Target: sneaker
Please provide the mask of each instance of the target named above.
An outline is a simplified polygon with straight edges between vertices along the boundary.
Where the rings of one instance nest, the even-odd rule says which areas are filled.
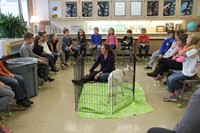
[[[63,63],[59,65],[62,67],[67,67],[63,64]]]
[[[28,98],[23,99],[27,102],[31,103],[29,104],[33,104],[35,103]]]
[[[164,78],[159,74],[158,73],[157,77],[153,78],[156,80],[160,80]]]
[[[177,97],[174,95],[169,95],[171,96],[163,97],[163,101],[168,102],[169,101],[176,102],[177,101]]]
[[[55,68],[56,69],[51,69],[52,72],[57,72],[61,70],[59,70]]]
[[[68,63],[64,63],[65,66],[68,67],[70,67],[66,64]]]
[[[77,85],[80,86],[84,84],[80,81],[76,80],[72,80],[72,83],[75,85]]]
[[[30,107],[31,105],[32,104],[28,102],[23,99],[24,100],[18,100],[17,99],[16,104],[20,105],[24,107]]]
[[[47,78],[49,79],[44,79],[44,82],[48,82],[47,81],[51,82],[55,80],[56,79],[53,79],[49,77]]]
[[[146,74],[150,77],[157,77],[157,75],[155,73],[151,72]]]
[[[152,67],[148,65],[148,67],[147,65],[144,69],[148,70],[152,69]]]

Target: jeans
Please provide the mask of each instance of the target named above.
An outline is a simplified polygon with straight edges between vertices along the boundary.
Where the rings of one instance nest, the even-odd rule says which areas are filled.
[[[61,63],[64,64],[65,64],[64,53],[61,51],[60,50],[58,54],[57,52],[55,52],[51,53],[56,56],[57,56],[58,59],[58,55],[59,57],[60,56],[60,59]],[[59,55],[59,53],[60,53],[60,55]],[[56,60],[57,60],[57,59],[56,59]]]
[[[176,133],[173,131],[168,129],[156,127],[150,129],[146,132],[149,133]]]
[[[108,80],[108,77],[110,73],[104,73],[100,74],[98,78],[96,79],[98,80],[94,79],[95,75],[99,73],[99,71],[95,71],[91,72],[88,76],[86,76],[81,80],[85,83],[92,81],[105,82]]]
[[[54,64],[56,64],[56,62],[58,58],[58,54],[53,52],[51,55],[53,59]]]
[[[8,86],[5,86],[5,88],[0,88],[0,110],[6,109],[5,108],[13,99],[15,95],[13,91],[11,90],[13,89]]]
[[[110,44],[110,48],[113,50],[117,49],[116,48],[116,45],[114,44]]]
[[[80,54],[83,58],[86,54],[86,45],[81,45],[79,46],[78,46],[80,53]],[[83,55],[82,53],[83,51]]]
[[[120,46],[121,46],[121,50],[131,50],[133,49],[133,44],[130,44],[128,45],[124,43],[121,43]],[[127,48],[128,48],[129,49],[127,49]]]
[[[4,76],[0,76],[0,81],[7,85],[11,87],[15,94],[15,96],[17,100],[21,100],[27,97],[27,93],[28,93],[24,83],[24,80],[22,76],[15,74],[14,73],[14,78]]]
[[[69,52],[70,52],[68,48],[64,47],[66,48],[63,48],[63,51],[66,55],[65,61],[67,62],[69,59]],[[73,56],[76,60],[78,56],[78,48],[74,47],[72,47],[72,51],[74,51],[74,54]]]
[[[94,55],[94,51],[97,50],[97,55],[101,54],[100,53],[101,47],[100,43],[99,46],[98,44],[94,50],[93,45],[90,45],[89,48],[91,55]]]
[[[152,67],[157,59],[158,59],[159,55],[159,50],[158,50],[154,52],[151,57],[148,63],[148,65]]]
[[[144,47],[142,47],[142,46],[139,42],[138,47],[139,56],[138,54],[139,58],[142,58],[142,49],[145,49],[145,53],[144,58],[148,58],[148,54],[150,47],[148,44]]]
[[[176,91],[174,90],[179,90],[183,88],[183,82],[181,82],[181,81],[189,79],[193,78],[192,77],[188,77],[182,74],[184,73],[181,72],[177,72],[173,74],[168,77],[167,82],[167,86],[168,90],[170,93],[174,93]]]

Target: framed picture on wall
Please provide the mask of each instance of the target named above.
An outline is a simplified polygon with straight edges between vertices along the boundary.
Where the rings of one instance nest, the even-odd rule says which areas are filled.
[[[114,3],[114,16],[117,17],[126,16],[126,0],[115,0]]]
[[[110,13],[110,8],[109,10],[110,6],[109,0],[105,1],[106,0],[102,1],[99,0],[97,3],[98,11],[98,17],[108,17],[110,15],[109,11]]]
[[[82,7],[82,17],[92,17],[93,15],[93,2],[91,1],[82,1],[82,5],[81,3]]]
[[[164,31],[164,26],[156,26],[156,32],[164,32],[165,30]]]
[[[170,30],[174,30],[174,23],[165,23],[166,31],[166,32]]]
[[[176,10],[176,0],[164,0],[163,11],[163,16],[175,16]]]
[[[180,11],[180,15],[183,16],[188,16],[192,15],[193,9],[193,0],[181,0]]]
[[[130,3],[130,16],[134,16],[132,17],[136,16],[134,17],[142,16],[142,3],[143,5],[142,0],[131,0]]]
[[[53,0],[49,1],[49,8],[50,18],[54,19],[58,18],[62,18],[62,10],[61,1],[59,0],[55,1],[57,0]]]
[[[158,16],[159,14],[159,1],[157,0],[148,0],[147,3],[147,16]]]
[[[74,1],[70,2],[72,1],[68,2],[65,2],[66,11],[65,9],[66,17],[70,18],[77,17],[78,17],[77,10],[77,2],[72,2]]]

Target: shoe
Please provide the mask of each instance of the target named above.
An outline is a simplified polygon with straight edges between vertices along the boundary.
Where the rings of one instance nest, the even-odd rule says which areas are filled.
[[[64,63],[65,66],[68,67],[70,67],[66,64],[68,63]]]
[[[80,86],[84,84],[80,81],[76,80],[72,80],[72,83],[75,85],[77,85]]]
[[[31,105],[32,104],[28,102],[23,99],[24,100],[18,100],[17,99],[16,104],[20,105],[24,107],[30,107]]]
[[[152,67],[148,65],[148,66],[143,69],[149,70],[153,68]]]
[[[164,78],[159,74],[158,73],[157,77],[153,78],[156,80],[160,80]]]
[[[29,104],[33,104],[35,103],[28,98],[23,99],[27,102],[31,103]]]
[[[163,97],[163,101],[169,102],[168,101],[176,102],[177,101],[177,97],[174,95],[169,95],[171,96]]]
[[[59,65],[62,67],[67,67],[63,64],[63,63]]]
[[[48,81],[51,82],[55,80],[56,79],[53,79],[49,77],[48,76]]]
[[[146,74],[150,77],[157,77],[157,75],[155,73],[151,72]]]
[[[61,71],[55,68],[50,70],[53,72],[56,72]]]

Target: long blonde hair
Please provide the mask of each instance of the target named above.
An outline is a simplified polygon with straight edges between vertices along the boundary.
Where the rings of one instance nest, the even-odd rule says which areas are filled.
[[[200,33],[198,32],[192,32],[194,33],[189,33],[188,36],[189,40],[190,38],[189,43],[188,41],[186,47],[193,46],[191,45],[196,45],[200,43]]]

